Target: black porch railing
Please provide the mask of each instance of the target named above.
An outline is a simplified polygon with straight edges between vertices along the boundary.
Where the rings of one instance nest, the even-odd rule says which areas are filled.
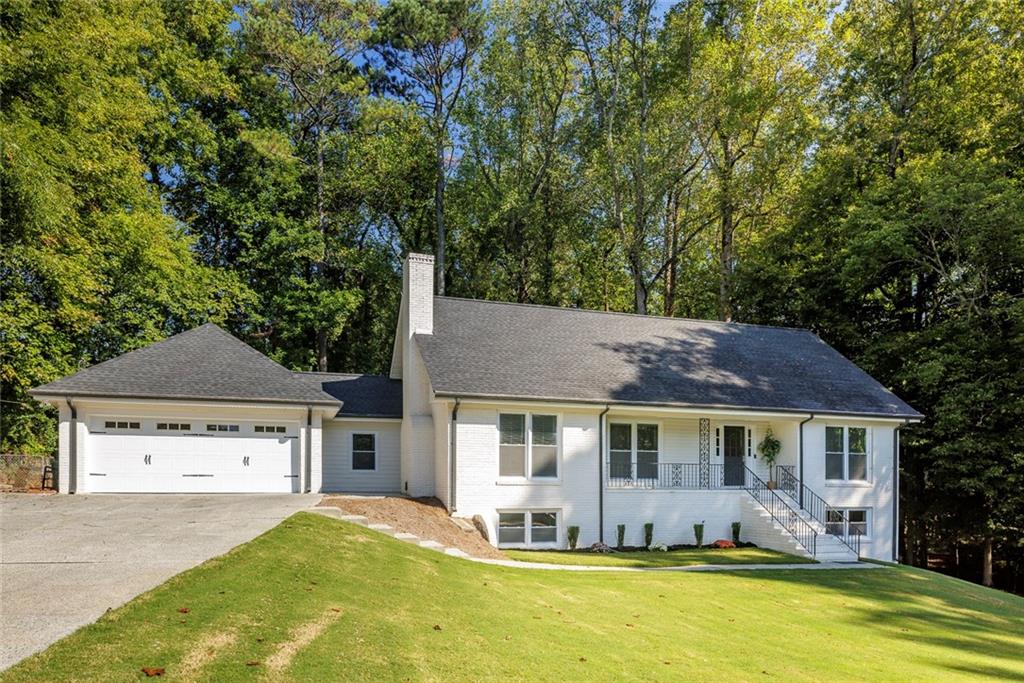
[[[789,504],[776,490],[771,488],[751,470],[745,467],[745,488],[755,500],[813,556],[816,555],[817,538],[818,534],[817,530],[800,515],[797,509]]]
[[[722,464],[711,464],[707,466],[707,476],[706,483],[701,475],[701,463],[644,463],[606,462],[607,484],[609,488],[664,489],[718,489],[733,486],[739,488],[744,486],[741,473],[726,475],[725,468]]]
[[[792,466],[777,466],[776,473],[778,490],[785,492],[816,521],[823,525],[826,533],[836,537],[860,557],[860,550],[862,531],[855,525],[851,524],[845,511],[832,506],[796,477]]]

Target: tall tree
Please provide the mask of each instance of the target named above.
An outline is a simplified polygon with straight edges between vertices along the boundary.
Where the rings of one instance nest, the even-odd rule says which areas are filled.
[[[573,245],[579,237],[582,212],[575,201],[577,182],[573,148],[580,103],[575,88],[579,73],[572,47],[565,35],[566,14],[559,0],[526,7],[509,1],[491,7],[493,29],[462,104],[457,108],[456,119],[463,132],[463,156],[452,183],[456,206],[453,218],[462,224],[455,248],[464,278],[458,284],[466,294],[548,304],[565,301],[565,262],[571,260]]]
[[[434,140],[435,164],[434,187],[434,213],[436,232],[437,294],[445,294],[446,247],[444,197],[447,174],[446,154],[449,144],[449,125],[453,111],[462,92],[471,62],[483,39],[484,15],[477,0],[394,0],[387,4],[380,18],[375,44],[389,74],[394,92],[419,105],[424,113]]]
[[[360,101],[369,91],[355,61],[364,51],[376,5],[368,0],[267,0],[247,4],[242,29],[246,48],[258,56],[287,96],[290,142],[312,177],[313,190],[308,214],[317,234],[305,236],[309,256],[303,300],[295,300],[289,304],[294,314],[309,320],[315,328],[316,365],[322,371],[328,370],[328,347],[340,334],[359,296],[353,291],[344,291],[336,286],[339,264],[331,247],[337,241],[338,225],[332,225],[327,196],[327,156],[332,137],[352,129]]]
[[[694,116],[700,144],[710,170],[707,178],[718,226],[718,256],[719,272],[718,315],[724,321],[735,317],[734,282],[738,254],[736,239],[740,229],[755,231],[781,210],[790,177],[795,177],[813,141],[819,81],[814,70],[825,26],[826,2],[793,3],[788,1],[723,0],[711,3],[695,0],[680,3],[670,14],[668,32],[683,34],[696,52],[691,79],[697,104]]]

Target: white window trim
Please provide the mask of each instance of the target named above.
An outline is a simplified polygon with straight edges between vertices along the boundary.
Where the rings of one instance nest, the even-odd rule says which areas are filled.
[[[350,471],[354,473],[367,473],[379,471],[380,462],[379,453],[379,432],[370,430],[354,430],[349,433],[348,441],[349,447],[349,461]],[[354,446],[355,435],[372,435],[374,438],[374,467],[371,469],[358,469],[354,467],[354,457],[356,450]],[[358,451],[362,453],[367,451]]]
[[[823,452],[823,476],[826,486],[842,486],[869,487],[873,485],[873,428],[857,424],[851,425],[826,424],[824,434],[825,442]],[[849,479],[849,432],[850,428],[860,428],[865,430],[865,461],[866,479]],[[827,468],[827,457],[830,452],[828,448],[828,428],[837,428],[843,430],[843,450],[842,455],[843,477],[838,479],[828,477]]]
[[[631,471],[636,475],[638,466],[637,458],[638,454],[638,425],[655,425],[658,430],[658,462],[659,467],[662,463],[671,462],[665,459],[664,439],[665,435],[664,423],[660,420],[650,420],[634,418],[622,419],[609,418],[606,423],[604,463],[610,468],[611,456],[611,431],[612,425],[631,425],[631,448],[630,455]]]
[[[495,532],[495,539],[498,547],[503,548],[556,549],[561,548],[562,530],[562,514],[560,509],[542,508],[503,508],[496,510],[497,514]],[[500,543],[500,514],[524,514],[524,543]],[[533,513],[547,513],[555,515],[556,540],[551,542],[532,543],[532,517]]]
[[[562,479],[563,466],[562,457],[562,414],[548,411],[518,411],[508,410],[497,412],[496,425],[495,465],[497,484],[522,484],[545,485],[559,484]],[[502,415],[523,415],[525,419],[525,467],[524,476],[513,476],[501,475],[500,468],[501,430],[500,421]],[[556,416],[556,461],[557,475],[553,477],[536,477],[532,475],[533,446],[532,441],[532,419],[533,415],[550,416]],[[502,510],[502,512],[519,512],[516,510]],[[540,512],[551,512],[548,510],[536,510]]]
[[[870,542],[872,537],[873,508],[867,507],[845,507],[831,506],[836,510],[842,512],[844,516],[844,531],[846,536],[849,536],[849,513],[852,511],[865,511],[865,534],[860,536],[861,542]]]

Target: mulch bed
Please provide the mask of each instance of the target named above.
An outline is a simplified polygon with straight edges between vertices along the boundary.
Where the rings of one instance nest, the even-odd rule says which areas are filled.
[[[453,522],[439,500],[431,497],[426,498],[386,497],[328,496],[321,501],[320,506],[338,507],[348,514],[365,516],[371,523],[387,524],[399,531],[413,534],[422,538],[436,541],[446,546],[457,548],[474,557],[489,559],[508,559],[505,555],[491,545],[476,531],[464,531]]]

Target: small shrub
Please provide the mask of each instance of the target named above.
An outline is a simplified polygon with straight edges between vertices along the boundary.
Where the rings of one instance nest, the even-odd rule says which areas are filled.
[[[699,549],[703,546],[704,524],[703,519],[702,522],[698,524],[694,524],[693,527],[696,540],[696,544]]]
[[[736,548],[736,543],[728,540],[722,539],[714,541],[711,545],[711,547],[721,549]]]
[[[668,551],[667,545],[661,542],[657,542],[650,545],[648,548],[649,551],[664,552]]]
[[[625,529],[626,528],[624,524],[618,524],[617,527],[617,547],[621,549],[624,545]]]
[[[732,539],[735,544],[737,544],[740,542],[740,538],[741,522],[737,521],[731,524],[732,532]]]
[[[569,526],[567,530],[568,540],[569,545],[571,550],[576,550],[580,531],[580,526]]]
[[[589,549],[591,552],[602,553],[609,553],[613,552],[611,548],[606,544],[602,542],[598,542],[591,545]]]
[[[650,547],[653,541],[653,532],[654,526],[653,522],[649,522],[644,524],[644,547]]]

